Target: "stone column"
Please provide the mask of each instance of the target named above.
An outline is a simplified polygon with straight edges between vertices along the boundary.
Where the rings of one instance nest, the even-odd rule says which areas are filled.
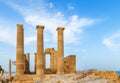
[[[28,53],[26,54],[26,58],[27,66],[26,64],[27,68],[27,73],[30,73],[30,54]]]
[[[50,69],[53,74],[54,71],[54,48],[51,48],[50,51]]]
[[[25,63],[24,70],[26,74],[29,74],[30,72],[30,57],[29,53],[25,54],[24,55]]]
[[[45,74],[46,63],[45,56],[45,52],[43,55],[43,66],[44,72]]]
[[[27,65],[26,58],[26,54],[24,54],[24,74],[26,74],[27,70]]]
[[[64,72],[64,39],[63,34],[64,28],[63,27],[59,27],[57,28],[58,34],[58,45],[57,49],[58,47],[57,52],[57,74],[63,74]]]
[[[44,74],[46,71],[46,53],[44,53]]]
[[[36,71],[37,59],[37,53],[34,53],[34,71],[36,75]]]
[[[10,77],[11,75],[11,60],[9,60],[9,65],[8,69],[9,67],[8,74]]]
[[[57,51],[55,49],[54,54],[54,68],[56,74],[57,72]]]
[[[36,74],[39,75],[43,75],[44,73],[44,67],[43,64],[44,66],[43,58],[44,52],[43,54],[44,48],[43,35],[44,26],[42,26],[38,25],[37,28],[37,67]]]
[[[16,74],[19,75],[23,75],[24,73],[24,34],[23,25],[21,24],[17,24],[17,36],[16,49]]]

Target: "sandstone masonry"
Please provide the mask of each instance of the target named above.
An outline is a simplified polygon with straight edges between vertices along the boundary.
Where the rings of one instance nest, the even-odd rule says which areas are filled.
[[[27,74],[28,75],[30,74],[39,75],[41,77],[45,75],[46,74],[59,74],[57,75],[76,73],[76,59],[75,55],[71,55],[66,57],[64,57],[64,27],[58,27],[57,30],[58,35],[57,40],[58,41],[57,46],[57,50],[56,50],[53,48],[46,48],[44,51],[44,26],[40,25],[38,25],[36,26],[37,34],[37,53],[35,53],[34,58],[35,58],[34,65],[34,73],[32,72],[31,74],[30,70],[30,55],[29,53],[25,54],[24,53],[24,32],[23,25],[21,24],[17,24],[17,36],[16,53],[16,75],[19,76]],[[46,60],[45,58],[46,54],[50,54],[50,68],[46,68]]]

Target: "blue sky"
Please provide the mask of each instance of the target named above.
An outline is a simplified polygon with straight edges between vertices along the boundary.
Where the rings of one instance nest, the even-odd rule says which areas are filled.
[[[20,24],[19,23],[24,25],[25,41],[25,53],[30,53],[31,63],[31,71],[33,71],[34,63],[34,54],[36,51],[36,25],[43,25],[45,26],[44,33],[44,48],[48,48],[52,47],[57,48],[57,34],[56,29],[59,25],[65,27],[64,33],[65,47],[65,56],[67,56],[71,54],[76,54],[77,70],[97,69],[102,70],[113,70],[117,71],[120,70],[120,50],[119,52],[120,46],[120,4],[119,6],[120,2],[119,0],[0,0],[0,58],[0,64],[7,72],[8,66],[8,60],[11,59],[14,61],[16,57],[16,24]],[[12,68],[13,72],[15,70],[15,66],[13,65],[12,64]]]

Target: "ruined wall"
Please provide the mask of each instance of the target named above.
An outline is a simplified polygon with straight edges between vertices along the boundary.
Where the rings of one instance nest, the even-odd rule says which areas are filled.
[[[54,48],[48,48],[45,50],[45,54],[50,54],[50,68],[48,69],[49,68],[46,69],[45,67],[45,73],[48,74],[56,74],[57,72],[57,52],[58,51],[54,50]],[[64,58],[64,73],[66,74],[75,73],[76,71],[76,56],[75,55],[71,55]],[[45,62],[46,62],[46,61],[45,60]]]
[[[102,78],[106,78],[110,80],[108,81],[111,83],[119,83],[118,80],[119,80],[119,76],[115,73],[117,72],[111,71],[100,71],[96,70],[92,70],[88,73],[90,74],[102,77]]]
[[[24,59],[25,63],[24,64],[24,73],[26,74],[30,74],[30,57],[29,53],[25,54],[24,55]]]
[[[57,54],[56,56],[56,50],[53,49],[55,48],[47,48],[46,50],[45,48],[44,57],[45,57],[47,55],[45,54],[50,54],[50,68],[45,68],[44,71],[45,69],[45,74],[55,74],[57,70],[57,56],[56,58]],[[44,58],[45,59],[44,62],[45,67],[46,65],[46,59]]]
[[[76,56],[75,55],[71,55],[64,58],[64,73],[68,74],[72,73],[76,73]]]
[[[50,68],[52,72],[52,73],[56,73],[57,69],[57,62],[56,51],[53,49],[51,49],[51,58],[50,58],[51,60],[50,64]]]

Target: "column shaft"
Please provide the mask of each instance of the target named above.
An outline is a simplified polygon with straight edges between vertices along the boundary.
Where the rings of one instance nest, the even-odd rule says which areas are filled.
[[[27,71],[27,65],[26,58],[26,54],[24,54],[24,71],[25,75]]]
[[[16,51],[16,74],[19,75],[23,75],[24,73],[24,34],[23,25],[21,24],[17,24],[17,38]]]
[[[37,53],[34,53],[34,71],[36,75],[36,71],[37,59]]]
[[[27,53],[26,56],[27,68],[27,73],[30,73],[30,55],[31,54]]]
[[[64,41],[63,32],[64,28],[63,27],[59,27],[57,28],[58,34],[58,45],[57,58],[57,74],[63,74],[64,72]]]
[[[37,26],[37,70],[36,71],[37,75],[43,75],[44,73],[44,66],[43,68],[44,61],[43,63],[43,58],[44,52],[43,54],[44,49],[43,36],[43,32],[44,26]]]
[[[9,60],[9,66],[8,75],[11,76],[11,60]]]
[[[25,63],[24,70],[26,74],[29,74],[30,72],[30,57],[29,53],[25,54],[24,55]]]
[[[45,67],[46,69],[45,63],[46,65],[45,56],[45,52],[43,55],[43,68],[45,73]]]

